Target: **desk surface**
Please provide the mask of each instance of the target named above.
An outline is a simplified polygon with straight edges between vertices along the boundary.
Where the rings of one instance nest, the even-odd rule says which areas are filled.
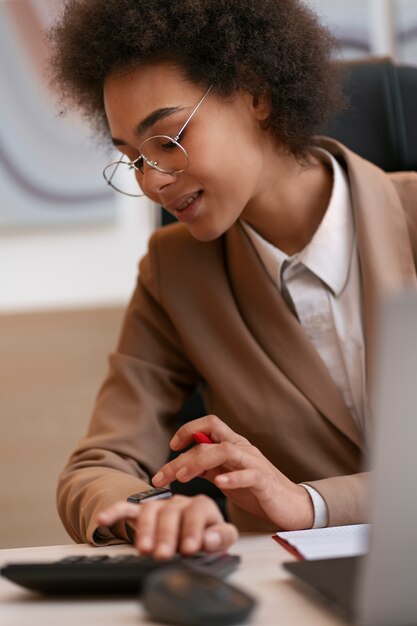
[[[247,625],[272,626],[346,626],[347,622],[343,621],[316,597],[305,592],[279,564],[292,559],[291,555],[272,540],[270,535],[247,535],[241,537],[230,551],[242,556],[242,563],[238,570],[231,575],[228,580],[250,592],[258,601],[258,605]],[[100,626],[131,626],[138,624],[157,625],[148,618],[140,603],[132,598],[115,598],[68,600],[42,597],[25,590],[0,577],[0,623],[9,626],[20,626],[27,624],[34,626],[92,626],[96,624]],[[7,562],[53,560],[72,554],[123,553],[133,552],[133,548],[125,545],[102,548],[72,544],[72,545],[0,550],[0,567]]]

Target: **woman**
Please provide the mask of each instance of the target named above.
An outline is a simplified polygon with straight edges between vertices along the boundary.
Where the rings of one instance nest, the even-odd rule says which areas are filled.
[[[185,482],[198,475],[212,481],[227,495],[231,522],[242,530],[269,528],[296,529],[365,521],[368,474],[360,472],[370,418],[368,386],[373,309],[380,293],[389,286],[416,285],[417,227],[417,175],[389,176],[335,142],[314,136],[341,101],[339,83],[331,58],[332,39],[298,0],[182,0],[93,0],[70,2],[52,33],[54,78],[67,101],[76,104],[125,156],[104,170],[107,181],[118,191],[133,193],[121,171],[133,172],[139,191],[174,215],[180,223],[157,231],[141,264],[137,286],[129,305],[117,350],[110,358],[110,372],[100,391],[89,430],[61,474],[57,502],[64,525],[75,540],[98,544],[128,541],[134,528],[137,550],[167,559],[177,550],[183,553],[226,548],[236,539],[236,526],[225,522],[211,499],[179,496],[137,505],[126,502],[127,497],[150,486],[165,487],[174,479]],[[209,414],[174,431],[175,417],[187,393],[197,384],[201,385]],[[168,446],[177,451],[189,446],[197,430],[207,434],[215,444],[199,444],[166,465]]]

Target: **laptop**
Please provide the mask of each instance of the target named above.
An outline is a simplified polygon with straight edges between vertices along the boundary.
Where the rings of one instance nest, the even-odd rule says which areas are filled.
[[[371,465],[374,469],[372,483],[370,505],[371,539],[369,552],[364,556],[287,563],[283,566],[300,580],[342,609],[351,621],[366,626],[409,626],[417,624],[417,292],[403,292],[389,297],[382,301],[377,336],[377,352],[374,393],[374,429],[371,448]]]

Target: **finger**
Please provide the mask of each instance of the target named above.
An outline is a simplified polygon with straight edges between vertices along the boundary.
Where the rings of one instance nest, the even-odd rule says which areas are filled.
[[[184,468],[195,468],[194,476],[199,475],[199,471],[205,471],[204,464],[196,461],[209,448],[213,448],[212,452],[219,446],[217,454],[221,454],[216,462],[216,452],[214,458],[210,457],[211,466],[207,466],[207,469],[217,466],[227,454],[227,451],[220,447],[224,444],[217,444],[218,446],[198,445],[183,453],[161,467],[159,471],[151,479],[152,484],[158,487],[162,487],[167,485],[177,479],[187,483],[188,478],[182,480],[179,476]],[[225,444],[231,446],[233,444]]]
[[[221,489],[230,489],[249,488],[254,493],[260,493],[268,488],[268,479],[263,472],[256,468],[252,468],[248,469],[244,469],[217,475],[214,480],[215,484]]]
[[[149,554],[153,552],[155,544],[155,531],[159,509],[163,506],[163,502],[157,501],[152,501],[154,502],[141,503],[138,507],[141,511],[136,520],[135,531],[135,546],[140,553]]]
[[[227,442],[223,442],[214,446],[205,446],[203,451],[201,448],[192,455],[176,459],[179,462],[170,470],[174,469],[174,478],[181,482],[187,482],[198,476],[204,476],[212,470],[221,469],[221,473],[224,473],[224,468],[232,470],[251,468],[255,468],[264,462],[256,456],[253,456],[250,451]]]
[[[226,424],[215,415],[208,415],[189,422],[180,427],[171,440],[170,447],[174,450],[180,450],[193,443],[193,433],[198,431],[208,435],[213,442],[229,441],[233,443],[241,442],[246,440],[235,432]]]
[[[203,549],[208,552],[213,552],[228,549],[238,538],[238,529],[232,524],[223,522],[218,524],[213,525],[204,531],[203,538]]]
[[[196,447],[181,454],[171,461],[162,466],[155,476],[153,476],[151,480],[152,484],[158,487],[162,487],[167,485],[175,479],[177,474],[184,466],[193,465],[194,459],[201,452],[201,448]]]
[[[175,480],[182,482],[187,482],[198,476],[205,476],[208,471],[221,467],[225,463],[231,469],[244,466],[246,456],[243,449],[228,442],[223,442],[216,445],[198,446],[180,455],[175,459],[164,465],[152,479],[154,485],[159,487],[164,486]],[[245,464],[249,465],[254,462],[249,457]]]
[[[177,551],[179,540],[181,524],[181,516],[188,503],[188,500],[178,498],[174,497],[170,502],[160,509],[157,522],[154,539],[154,557],[161,559],[167,559],[172,557]]]
[[[164,559],[172,557],[176,551],[178,544],[179,530],[182,511],[188,504],[189,498],[179,495],[167,500],[145,503],[141,504],[141,514],[137,521],[136,528],[136,546],[140,553],[151,554],[157,558]]]
[[[224,441],[215,445],[196,446],[164,465],[152,479],[152,483],[158,487],[164,486],[175,480],[182,482],[187,482],[198,476],[209,476],[211,481],[214,475],[209,471],[224,466],[230,469],[237,469],[261,466],[267,468],[271,466],[270,462],[253,446],[249,444],[243,446],[233,444],[230,442]]]
[[[117,503],[99,513],[97,520],[99,525],[110,526],[123,519],[130,520],[135,520],[139,514],[139,505],[134,504],[123,501]]]
[[[202,549],[204,544],[204,533],[207,527],[225,522],[219,509],[212,499],[206,496],[200,495],[192,498],[187,508],[183,510],[180,545],[180,551],[185,554],[192,554]]]

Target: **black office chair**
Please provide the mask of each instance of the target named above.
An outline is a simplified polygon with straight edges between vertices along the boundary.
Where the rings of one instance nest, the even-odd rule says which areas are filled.
[[[388,58],[341,63],[344,76],[344,91],[349,104],[322,133],[340,141],[351,149],[388,172],[417,170],[417,66],[395,65]]]
[[[351,62],[341,62],[344,79],[344,90],[347,102],[346,108],[336,116],[330,125],[320,133],[339,140],[351,149],[380,167],[386,171],[398,171],[417,170],[417,67],[410,66],[394,65],[388,58]],[[174,492],[188,494],[205,493],[214,498],[224,513],[224,496],[215,486],[201,479],[196,479],[187,484],[173,483]],[[186,402],[178,417],[178,425],[206,414],[201,396],[197,388]],[[176,220],[162,209],[162,225],[167,224]]]

